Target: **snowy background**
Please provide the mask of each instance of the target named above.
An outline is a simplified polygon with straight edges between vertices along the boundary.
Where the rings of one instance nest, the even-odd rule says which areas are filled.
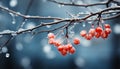
[[[80,37],[81,41],[81,43],[79,46],[75,47],[76,49],[76,53],[72,55],[62,56],[60,54],[56,49],[55,47],[51,46],[47,43],[47,34],[45,33],[35,35],[29,34],[31,33],[26,34],[22,34],[18,36],[12,40],[10,42],[8,45],[2,48],[3,53],[0,54],[0,69],[119,69],[120,67],[120,22],[119,18],[116,19],[107,21],[104,23],[109,23],[112,27],[112,34],[106,40],[100,39],[93,39],[90,41],[88,41]],[[84,12],[88,11],[93,12],[97,11],[103,8],[104,8],[104,6],[100,7],[94,7],[86,9],[85,8],[73,7],[68,7],[59,5],[49,2],[48,2],[45,0],[33,0],[33,1],[28,13],[26,14],[31,15],[50,16],[57,17],[61,17],[65,18],[70,17],[66,12],[68,12],[68,11],[73,14],[76,14],[80,12],[80,11],[84,13]],[[12,13],[3,12],[1,9],[0,12],[0,32],[4,31],[8,31],[9,32],[11,30],[15,31],[18,27],[21,22],[22,22],[23,18],[10,14]],[[24,15],[28,4],[30,0],[0,0],[0,5],[8,7],[8,8],[21,13]],[[25,20],[25,25],[22,27],[26,29],[31,28],[37,25],[43,21],[36,19]],[[86,29],[89,28],[89,24],[83,25],[84,24],[80,24],[80,25],[73,29],[75,33],[75,36],[79,36],[79,34],[78,30]],[[9,39],[9,36],[2,37],[2,35],[0,35],[0,43],[2,43],[7,40],[8,37]],[[94,3],[98,1],[96,0],[87,0],[84,2],[89,3]],[[48,27],[43,27],[43,29],[49,29],[50,26],[46,26]],[[83,3],[79,0],[77,1],[80,3]],[[47,20],[44,22],[48,22]],[[64,0],[66,1],[68,0]],[[74,0],[76,1],[78,0]],[[104,0],[100,0],[102,1]]]

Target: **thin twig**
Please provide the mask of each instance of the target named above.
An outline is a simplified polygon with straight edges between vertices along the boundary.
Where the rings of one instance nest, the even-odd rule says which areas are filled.
[[[100,2],[92,4],[79,4],[71,2],[71,3],[64,2],[60,2],[56,0],[48,0],[48,1],[62,5],[71,6],[76,6],[83,7],[87,7],[99,5],[105,5],[111,2],[110,0],[102,2]]]

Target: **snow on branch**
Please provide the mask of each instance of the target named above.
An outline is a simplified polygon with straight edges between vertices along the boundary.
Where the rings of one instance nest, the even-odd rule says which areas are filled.
[[[58,20],[54,22],[42,23],[32,28],[28,29],[18,30],[19,31],[6,32],[2,31],[4,32],[0,32],[0,35],[7,35],[18,34],[22,34],[22,33],[31,31],[44,26],[58,24],[64,22],[71,22],[69,21],[77,22],[81,23],[81,22],[89,20],[88,21],[92,20],[88,18],[91,18],[89,17],[95,16],[101,14],[101,15],[113,13],[118,12],[120,12],[120,7],[120,6],[115,7],[111,7],[104,9],[101,11],[100,11],[93,13],[87,15],[81,18],[67,18],[53,17],[48,17],[36,16],[24,15],[18,12],[16,12],[5,7],[1,6],[0,5],[0,9],[1,9],[8,12],[9,13],[11,13],[18,16],[28,19],[38,19],[53,20]],[[109,17],[103,18],[101,19],[106,20],[120,16],[120,13],[117,14],[117,15]],[[108,12],[111,10],[114,10],[112,12]],[[115,11],[115,10],[119,10],[119,11]],[[44,30],[43,32],[45,32]]]
[[[105,2],[100,2],[92,4],[78,4],[73,2],[67,3],[69,2],[62,2],[55,0],[48,0],[48,1],[62,5],[71,6],[76,6],[83,7],[87,7],[99,5],[106,5],[113,1],[114,0],[103,1]],[[116,2],[115,0],[114,2]]]
[[[99,22],[100,22],[101,18],[103,20],[108,20],[118,17],[120,17],[120,6],[116,5],[118,6],[109,7],[109,4],[113,2],[114,3],[120,3],[115,0],[110,0],[102,2],[100,2],[92,4],[80,4],[72,2],[68,3],[69,2],[60,2],[56,0],[48,0],[48,1],[58,4],[67,6],[71,6],[86,7],[84,8],[98,5],[104,5],[108,6],[106,8],[93,13],[87,13],[87,14],[85,13],[79,14],[80,16],[83,15],[85,16],[75,18],[73,17],[69,18],[53,17],[48,17],[50,16],[46,17],[42,16],[37,16],[25,15],[19,12],[17,12],[1,5],[0,6],[0,10],[5,11],[8,13],[13,13],[11,14],[16,15],[25,19],[33,19],[48,20],[52,20],[52,22],[45,23],[41,23],[38,25],[32,28],[26,29],[21,29],[21,28],[15,31],[7,30],[3,30],[5,31],[0,32],[0,35],[9,35],[13,37],[18,35],[19,34],[30,32],[39,28],[42,27],[49,25],[61,24],[61,23],[64,25],[55,28],[53,29],[41,30],[38,32],[34,32],[37,33],[50,32],[55,31],[60,29],[65,30],[63,29],[68,29],[66,30],[67,32],[69,28],[67,27],[69,27],[75,23],[78,22],[76,23],[81,23],[85,21],[95,21],[95,20]],[[108,16],[104,16],[108,14],[113,14],[114,12],[115,14],[111,16],[112,15]],[[66,36],[68,36],[68,34],[66,31]],[[12,39],[7,40],[9,41]],[[94,17],[95,16],[97,17]]]

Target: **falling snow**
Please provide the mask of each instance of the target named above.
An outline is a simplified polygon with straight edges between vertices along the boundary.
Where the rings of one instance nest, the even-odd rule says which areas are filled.
[[[23,49],[23,44],[19,42],[17,43],[16,44],[16,48],[19,52],[20,51]]]
[[[24,67],[29,67],[31,62],[31,60],[29,58],[25,57],[21,59],[21,65]]]
[[[9,52],[8,51],[7,47],[3,47],[2,50],[3,53]]]
[[[50,51],[50,52],[46,54],[46,57],[49,59],[54,59],[56,56],[54,51]]]
[[[78,56],[75,60],[75,64],[79,67],[84,67],[85,65],[85,60],[83,58],[79,57]]]
[[[115,34],[120,34],[120,24],[116,24],[113,29]]]
[[[85,27],[86,25],[84,22],[82,26]]]
[[[9,4],[10,4],[11,7],[15,7],[17,4],[18,3],[17,0],[11,0]]]
[[[47,45],[43,47],[43,51],[46,53],[49,53],[51,50],[51,46]]]
[[[8,53],[6,53],[5,57],[8,58],[10,57],[10,54]]]

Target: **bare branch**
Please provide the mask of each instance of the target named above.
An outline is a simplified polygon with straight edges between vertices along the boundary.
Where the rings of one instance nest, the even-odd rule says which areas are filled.
[[[109,13],[106,11],[115,10],[120,10],[120,6],[116,6],[118,7],[112,7],[104,9],[101,11],[87,15],[82,18],[66,18],[68,19],[64,18],[66,19],[60,18],[61,19],[55,22],[44,23],[36,26],[33,28],[29,29],[25,29],[21,31],[17,30],[19,31],[10,32],[6,33],[8,32],[2,33],[1,31],[0,35],[6,35],[19,34],[26,32],[28,32],[36,29],[47,25],[51,25],[58,24],[64,22],[71,22],[69,21],[77,22],[81,22],[86,20],[87,22],[87,19],[93,16],[101,14],[101,15],[105,13],[105,12]],[[22,17],[26,17],[25,15],[23,16],[23,14],[19,14],[14,11],[8,9],[5,11],[8,11],[12,13],[16,14],[20,16],[22,15]],[[111,19],[111,18],[120,16],[120,14],[110,17],[106,18],[101,18],[105,20]],[[49,17],[50,18],[45,17],[44,18],[45,19],[55,19],[57,18],[53,18]],[[42,19],[43,19],[43,17],[41,17]],[[31,17],[30,15],[29,17]],[[4,6],[4,8],[5,8],[5,7]],[[2,9],[3,9],[3,8],[2,7]]]
[[[10,10],[10,9],[0,5],[0,9],[6,11],[15,15],[20,16],[26,19],[44,19],[53,20],[53,19],[57,20],[61,20],[61,18],[57,17],[48,17],[36,16],[24,15],[19,12],[14,12],[16,11]]]
[[[33,33],[36,34],[37,34],[45,32],[51,32],[62,29],[63,30],[66,26],[68,24],[64,24],[66,25],[63,25],[59,27],[53,29],[47,30],[42,30],[38,32]]]
[[[0,9],[4,10],[10,13],[14,13],[12,14],[20,16],[26,19],[39,19],[52,20],[64,20],[64,18],[56,17],[48,17],[36,16],[24,15],[18,12],[16,12],[5,7],[1,6],[0,5]],[[113,7],[109,9],[106,9],[107,11],[111,10],[120,10],[119,7],[120,9],[120,6],[116,6],[118,7]],[[105,9],[104,12],[103,10],[102,13],[105,14],[115,13],[119,11],[109,12],[106,13]],[[96,13],[94,14],[98,14],[98,12]],[[101,11],[99,12],[100,14]],[[94,15],[93,13],[92,15]],[[114,9],[114,8],[115,8],[116,9]],[[69,18],[68,17],[68,19],[69,19]]]
[[[120,17],[120,13],[118,14],[117,15],[105,18],[103,18],[103,20],[107,20],[110,19],[108,20],[113,19],[119,17]]]
[[[61,20],[56,22],[45,23],[38,25],[33,28],[20,30],[19,32],[19,30],[17,31],[5,32],[0,32],[0,35],[8,35],[17,34],[21,34],[27,32],[32,31],[38,28],[48,25],[52,25],[57,24],[62,22],[66,22],[70,20]]]
[[[100,2],[92,4],[77,4],[72,2],[70,3],[64,2],[60,2],[56,0],[48,0],[48,1],[62,5],[71,6],[76,6],[83,7],[87,7],[99,5],[104,5],[108,4],[112,1],[114,0],[103,1],[105,2]]]
[[[0,5],[0,10],[5,11],[10,14],[12,14],[23,18],[23,21],[21,22],[23,22],[27,19],[34,19],[47,20],[51,20],[51,22],[45,23],[40,23],[36,26],[32,28],[26,29],[22,29],[22,26],[25,24],[23,23],[20,24],[18,29],[15,31],[8,30],[7,32],[5,31],[0,32],[0,35],[9,35],[10,37],[4,44],[3,42],[3,46],[2,44],[0,50],[12,40],[12,38],[13,38],[18,35],[20,34],[27,33],[31,33],[32,31],[33,35],[34,35],[45,32],[51,32],[59,30],[64,30],[65,28],[66,32],[65,37],[67,40],[69,37],[68,32],[70,31],[67,29],[73,25],[77,22],[77,23],[81,23],[85,21],[94,21],[92,24],[94,23],[95,24],[95,20],[99,26],[100,25],[102,20],[107,20],[112,19],[118,17],[120,17],[120,6],[110,7],[109,6],[110,3],[118,3],[116,4],[120,3],[114,0],[109,0],[102,2],[95,3],[91,4],[80,4],[72,2],[68,3],[70,2],[60,2],[56,0],[47,0],[49,1],[57,4],[69,6],[72,6],[85,7],[85,8],[88,7],[100,5],[105,5],[106,7],[107,8],[103,9],[100,11],[92,13],[88,13],[86,14],[87,13],[80,14],[75,17],[74,16],[68,13],[68,15],[72,16],[70,17],[72,18],[67,18],[55,17],[47,16],[49,17],[38,16],[38,15],[36,16],[32,16],[27,14],[33,1],[34,0],[30,0],[30,2],[29,3],[26,11],[25,14],[21,14],[20,12],[17,12],[6,7]],[[36,30],[38,29],[45,26],[50,25],[60,24],[63,23],[62,26],[58,26],[52,29],[42,30],[42,29],[39,31]],[[111,16],[105,16],[108,14],[113,14],[111,13],[116,13]],[[97,17],[94,17],[95,16]]]

